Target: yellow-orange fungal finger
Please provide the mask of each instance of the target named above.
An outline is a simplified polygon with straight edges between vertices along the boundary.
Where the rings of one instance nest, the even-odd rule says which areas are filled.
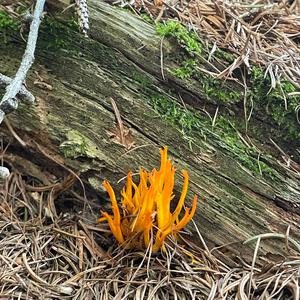
[[[179,222],[179,223],[175,225],[175,231],[178,231],[185,227],[190,221],[193,217],[196,211],[197,201],[197,197],[195,194],[193,201],[191,212],[189,214],[190,208],[187,209],[184,216]]]
[[[133,182],[132,181],[132,185],[134,190],[134,194],[132,198],[132,201],[135,207],[135,209],[134,213],[135,213],[139,210],[140,202],[140,194],[138,186]]]
[[[187,171],[183,170],[182,173],[182,174],[184,178],[184,184],[183,182],[182,192],[176,208],[175,210],[172,214],[172,223],[174,223],[177,219],[182,209],[184,203],[188,188],[188,184],[189,176]]]
[[[164,169],[165,167],[165,165],[167,161],[167,155],[168,147],[166,146],[162,149],[160,149],[161,159],[161,163],[160,170]]]
[[[143,233],[144,237],[144,242],[146,247],[148,247],[150,243],[150,235],[151,229],[153,225],[152,223],[151,216],[148,216],[147,221],[145,226],[144,235]]]
[[[161,190],[163,187],[163,185],[166,174],[168,160],[167,159],[167,147],[162,148],[164,149],[160,149],[161,157],[161,164],[160,168],[158,172],[155,172],[155,177],[156,185],[157,185],[159,190]]]
[[[132,192],[133,187],[132,184],[133,184],[132,180],[132,176],[131,172],[128,172],[127,178],[126,185],[121,191],[122,201],[121,200],[123,207],[124,205],[126,209],[130,211],[130,213],[133,213],[135,209],[135,205],[133,202],[132,196],[133,190]]]
[[[155,242],[152,249],[154,253],[158,251],[163,245],[165,239],[172,231],[172,227],[170,227],[168,228],[162,232],[163,231],[159,231],[157,232]]]
[[[116,199],[114,191],[110,184],[106,179],[103,183],[104,188],[105,188],[108,193],[111,200],[114,217],[114,220],[115,224],[120,224],[120,213],[118,205]]]
[[[100,223],[105,221],[108,219],[105,217],[100,217],[97,221]]]
[[[171,200],[173,199],[173,195],[172,178],[171,180],[172,175],[168,175],[165,181],[164,185],[164,189],[162,193],[162,197],[163,201],[162,206],[163,204],[163,209],[166,215],[168,216],[166,220],[165,219],[165,224],[168,224],[170,221],[171,216],[170,209]]]
[[[188,220],[187,222],[189,216],[190,208],[187,208],[184,214],[184,215],[180,221],[175,225],[174,225],[173,229],[175,233],[176,232],[182,229],[188,222]]]
[[[147,198],[145,198],[145,201],[138,214],[136,218],[136,222],[135,220],[134,225],[132,228],[133,231],[140,232],[145,228],[145,223],[147,216],[146,206],[147,202]]]
[[[134,205],[131,198],[130,199],[124,190],[122,190],[121,193],[122,199],[123,197],[122,202],[122,206],[127,209],[130,213],[133,213],[134,209],[135,211],[135,207]]]
[[[171,191],[171,196],[173,193],[174,188],[175,176],[175,169],[176,168],[172,167],[170,174],[169,190]],[[171,201],[173,198],[172,196],[172,198]]]
[[[155,240],[155,243],[153,244],[152,251],[154,253],[158,252],[158,250],[162,247],[163,241],[161,237],[161,233],[159,232],[157,232]]]
[[[127,175],[126,188],[126,195],[128,199],[132,199],[132,173],[130,170]]]
[[[140,193],[141,195],[147,191],[148,187],[147,188],[148,173],[144,170],[141,169],[140,172],[140,182],[139,187]]]
[[[155,192],[153,188],[150,188],[148,194],[148,200],[146,204],[147,205],[146,207],[147,213],[148,211],[151,215],[153,213],[154,209],[154,198]]]
[[[105,212],[101,212],[103,215],[107,220],[110,227],[112,233],[119,243],[123,243],[124,241],[123,234],[122,234],[120,226],[116,226],[113,219],[112,218],[109,214]]]
[[[165,210],[164,207],[164,200],[162,194],[158,194],[156,197],[157,205],[157,217],[158,227],[160,230],[164,230],[168,224],[169,222],[169,216],[170,212]]]
[[[111,200],[113,211],[113,216],[103,213],[103,217],[98,220],[102,222],[107,221],[113,234],[119,243],[122,243],[123,247],[128,248],[136,247],[141,248],[147,247],[151,244],[154,252],[164,248],[164,242],[167,236],[171,234],[176,237],[177,232],[185,226],[191,219],[195,213],[197,198],[195,195],[192,208],[186,210],[181,220],[179,218],[187,193],[189,176],[187,171],[182,172],[184,179],[181,194],[173,214],[170,210],[170,205],[174,195],[173,191],[174,187],[175,169],[171,161],[167,156],[168,147],[160,149],[161,158],[160,169],[154,169],[150,172],[140,169],[139,175],[140,179],[138,184],[133,183],[131,171],[128,173],[125,187],[121,190],[121,200],[123,217],[121,221],[120,212],[113,189],[106,180],[103,184],[109,194]],[[154,236],[151,238],[152,232]]]
[[[159,183],[158,184],[154,182],[154,184],[159,186],[158,187],[157,194],[155,198],[156,199],[157,215],[158,225],[159,229],[163,230],[169,225],[171,217],[170,210],[170,203],[172,199],[172,195],[173,191],[172,186],[172,176],[175,176],[172,172],[171,162],[167,160],[166,168],[162,174],[161,172],[159,179],[158,178]]]

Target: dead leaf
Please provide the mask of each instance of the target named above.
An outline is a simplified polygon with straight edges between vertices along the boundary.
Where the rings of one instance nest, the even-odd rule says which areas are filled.
[[[113,141],[122,145],[128,150],[132,148],[134,145],[134,141],[133,136],[129,128],[125,127],[122,121],[119,110],[117,106],[115,101],[111,98],[110,99],[111,103],[114,111],[117,123],[117,126],[111,130],[106,131],[108,135]]]
[[[110,130],[106,130],[106,132],[111,140],[116,143],[123,145],[127,150],[130,150],[134,145],[134,139],[132,134],[129,128],[125,127],[124,129],[123,127],[123,133],[121,134],[120,128],[116,127]],[[122,135],[122,139],[121,137]]]

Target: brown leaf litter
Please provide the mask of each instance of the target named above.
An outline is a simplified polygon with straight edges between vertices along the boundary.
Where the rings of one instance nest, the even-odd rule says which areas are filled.
[[[150,247],[145,252],[124,250],[111,240],[107,226],[96,224],[97,216],[87,205],[82,211],[56,212],[57,208],[54,208],[58,201],[63,201],[71,190],[70,183],[74,179],[71,175],[60,184],[49,186],[41,186],[32,180],[28,183],[18,173],[12,173],[0,190],[0,299],[7,299],[262,299],[299,299],[300,283],[300,256],[288,257],[272,262],[268,260],[263,264],[257,263],[259,239],[251,266],[244,261],[233,268],[224,260],[218,259],[206,245],[201,249],[190,241],[188,236],[183,240],[189,240],[183,247],[170,239],[166,246],[166,251],[159,254],[152,254]],[[57,189],[55,193],[51,192],[53,188]]]

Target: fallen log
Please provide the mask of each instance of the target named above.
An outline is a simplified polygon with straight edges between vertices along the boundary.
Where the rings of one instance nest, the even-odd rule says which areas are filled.
[[[269,129],[275,127],[270,121],[259,116],[253,118],[253,130],[249,135],[251,139],[243,138],[242,130],[236,125],[243,122],[242,106],[244,94],[243,86],[234,81],[212,80],[209,65],[204,62],[199,77],[184,78],[176,76],[174,70],[181,67],[182,50],[176,41],[158,36],[154,25],[146,23],[139,17],[96,0],[90,0],[89,4],[91,28],[87,39],[76,31],[72,22],[48,18],[43,23],[39,36],[35,63],[27,79],[27,87],[35,96],[38,102],[33,106],[21,105],[19,109],[8,117],[9,122],[26,145],[25,149],[10,138],[11,134],[6,126],[1,126],[1,134],[5,143],[10,143],[9,149],[4,155],[4,162],[34,177],[38,177],[43,184],[48,180],[36,171],[42,166],[60,178],[69,172],[80,173],[80,177],[86,187],[105,197],[101,182],[108,178],[117,191],[125,182],[121,180],[129,170],[136,172],[141,166],[149,170],[159,165],[158,147],[167,145],[178,169],[188,169],[190,179],[188,205],[194,193],[199,195],[198,209],[194,220],[209,247],[227,246],[241,255],[250,253],[248,245],[240,244],[251,237],[271,232],[284,234],[289,227],[290,238],[299,239],[299,220],[300,202],[299,177],[296,171],[297,161],[294,169],[284,164],[280,152],[267,138],[275,134]],[[0,44],[1,73],[11,77],[22,56],[24,44],[16,32],[11,32],[7,43]],[[273,252],[286,253],[285,244],[273,239],[266,239],[261,246],[262,253]],[[292,153],[296,152],[297,142],[290,140],[280,146],[293,145]],[[180,193],[182,178],[177,175],[176,193]],[[250,142],[259,146],[260,150],[252,153]],[[227,102],[216,91],[222,88]],[[191,224],[189,228],[196,237],[195,227]],[[232,124],[232,113],[237,122]],[[112,105],[111,98],[116,104],[117,109]],[[215,91],[209,92],[213,86]]]

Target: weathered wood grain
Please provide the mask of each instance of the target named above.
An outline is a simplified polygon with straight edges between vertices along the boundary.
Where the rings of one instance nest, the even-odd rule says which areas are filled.
[[[241,165],[222,140],[209,126],[205,129],[206,139],[196,130],[192,130],[193,142],[192,150],[177,127],[165,121],[153,111],[147,100],[154,95],[162,95],[176,100],[179,93],[195,98],[201,103],[208,102],[209,106],[217,103],[217,99],[208,99],[195,80],[188,82],[177,78],[167,70],[172,67],[165,61],[165,81],[161,78],[160,47],[161,41],[152,27],[130,13],[121,11],[96,0],[90,0],[90,9],[91,27],[90,38],[86,39],[74,31],[55,33],[56,39],[65,39],[59,44],[51,45],[52,36],[46,27],[41,31],[35,66],[27,82],[29,89],[38,97],[36,106],[30,107],[24,105],[9,119],[14,127],[30,146],[23,150],[27,159],[29,153],[39,156],[37,150],[30,141],[34,140],[51,153],[57,155],[66,166],[80,172],[84,182],[98,188],[105,177],[118,189],[123,183],[116,183],[130,170],[136,172],[141,166],[150,169],[159,164],[158,146],[168,145],[170,154],[174,159],[178,171],[183,168],[190,172],[189,204],[194,192],[200,196],[195,222],[209,245],[220,245],[232,243],[231,248],[241,251],[246,251],[239,242],[251,236],[271,231],[284,233],[291,225],[291,236],[299,239],[299,181],[270,158],[270,162],[276,165],[276,181],[252,173]],[[125,126],[130,129],[132,140],[136,149],[127,153],[125,148],[111,139],[108,132],[113,130],[116,125],[115,118],[110,101],[111,96],[116,102]],[[20,40],[0,45],[1,72],[11,76],[23,53]],[[262,251],[284,251],[283,244],[267,240],[262,243]],[[165,40],[164,47],[166,56],[177,49],[173,44]],[[182,177],[177,175],[176,193],[180,193]],[[33,82],[38,78],[37,74],[43,77],[48,86]],[[17,147],[10,151],[21,152]],[[195,233],[191,224],[190,229]]]

